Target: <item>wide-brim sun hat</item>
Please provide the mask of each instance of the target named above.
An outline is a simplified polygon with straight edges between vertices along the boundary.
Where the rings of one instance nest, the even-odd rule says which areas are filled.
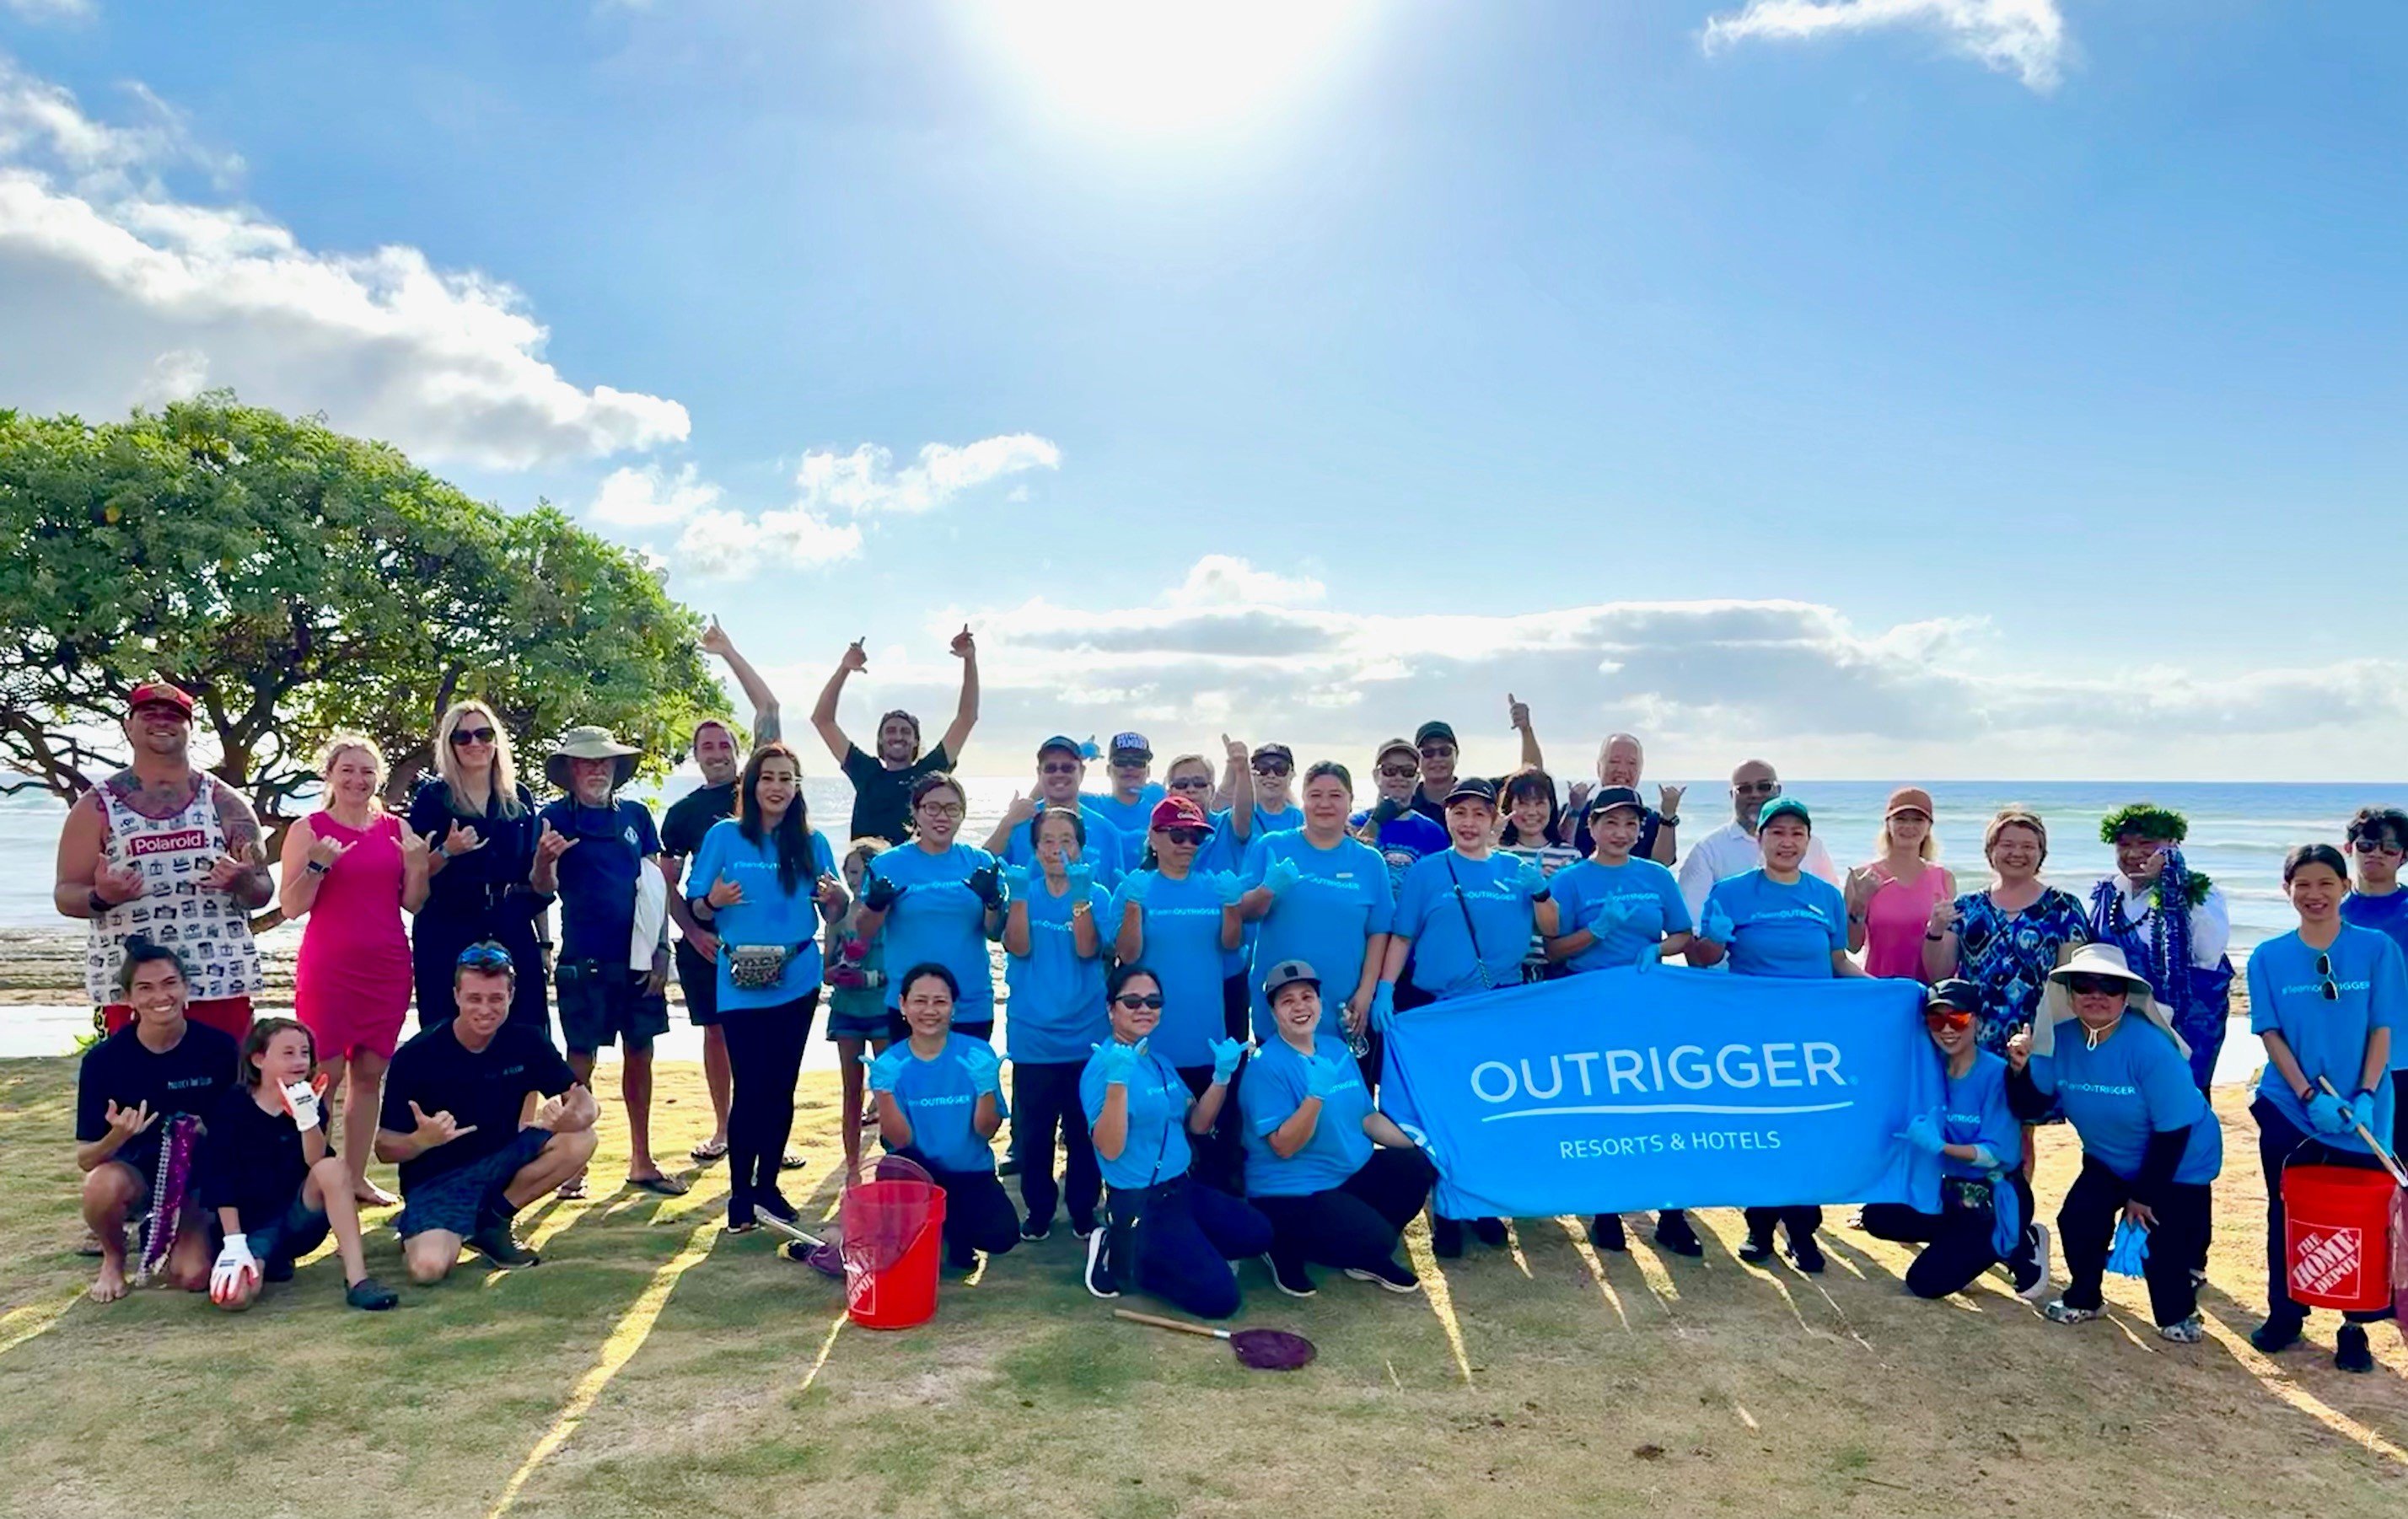
[[[610,759],[616,761],[612,787],[615,792],[634,778],[641,752],[638,748],[620,743],[609,730],[597,725],[580,725],[568,729],[545,760],[545,778],[554,788],[566,794],[572,790],[568,762],[577,759]]]
[[[2066,963],[2050,971],[2045,981],[2040,1011],[2032,1025],[2032,1053],[2046,1056],[2053,1052],[2055,1025],[2076,1018],[2069,982],[2084,976],[2112,978],[2127,987],[2127,1014],[2137,1014],[2165,1032],[2186,1060],[2191,1053],[2188,1043],[2172,1026],[2170,1016],[2157,1000],[2146,978],[2132,970],[2121,948],[2093,943],[2076,947]]]

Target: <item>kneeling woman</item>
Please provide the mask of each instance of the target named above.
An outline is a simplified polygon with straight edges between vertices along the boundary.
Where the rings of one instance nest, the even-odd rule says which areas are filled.
[[[349,1169],[329,1149],[320,1094],[309,1082],[316,1057],[313,1038],[307,1026],[288,1018],[263,1018],[252,1024],[240,1053],[241,1085],[226,1093],[209,1117],[196,1163],[196,1196],[204,1208],[212,1210],[223,1231],[223,1244],[210,1279],[213,1300],[228,1311],[249,1308],[267,1282],[290,1281],[296,1261],[334,1233],[347,1284],[346,1301],[354,1308],[377,1311],[394,1307],[398,1296],[368,1276],[364,1261],[360,1223]]]
[[[1240,1297],[1230,1261],[1262,1254],[1271,1247],[1272,1226],[1255,1208],[1190,1179],[1190,1136],[1210,1132],[1220,1112],[1236,1065],[1234,1041],[1225,1041],[1205,1092],[1194,1097],[1174,1066],[1146,1046],[1160,1020],[1164,1001],[1159,980],[1142,965],[1125,965],[1114,969],[1107,987],[1111,1037],[1097,1048],[1082,1076],[1081,1096],[1107,1189],[1104,1225],[1089,1236],[1085,1284],[1096,1297],[1117,1297],[1125,1285],[1147,1292],[1199,1317],[1226,1318],[1238,1311]]]
[[[2222,1162],[2220,1125],[2192,1080],[2189,1054],[2143,978],[2131,971],[2119,949],[2086,944],[2052,974],[2033,1030],[2015,1036],[2008,1044],[2009,1099],[2018,1118],[2036,1122],[2059,1106],[2083,1146],[2082,1167],[2057,1218],[2071,1284],[2044,1311],[2056,1323],[2075,1324],[2098,1317],[2102,1310],[2101,1281],[2120,1216],[2149,1231],[2144,1273],[2157,1331],[2169,1341],[2193,1343],[2203,1338],[2194,1270],[2204,1270],[2213,1187]]]
[[[1870,1204],[1863,1210],[1863,1228],[1877,1239],[1927,1244],[1908,1268],[1904,1283],[1918,1297],[1936,1299],[1961,1291],[1993,1265],[2007,1261],[2019,1295],[2033,1297],[2047,1286],[2046,1231],[2030,1223],[2033,1204],[2021,1168],[2022,1129],[2007,1100],[2007,1064],[1978,1046],[1980,987],[1968,981],[1951,978],[1933,986],[1923,1017],[1930,1039],[1944,1060],[1944,1104],[1937,1115],[1919,1115],[1909,1123],[1907,1142],[1940,1157],[1942,1172],[1940,1212],[1925,1213],[1900,1203]]]
[[[909,1038],[889,1047],[870,1063],[869,1086],[876,1100],[881,1135],[890,1151],[921,1164],[946,1195],[943,1233],[949,1265],[959,1270],[976,1267],[978,1251],[996,1255],[1009,1252],[1019,1240],[1019,1216],[998,1178],[990,1142],[1005,1118],[998,1059],[987,1042],[952,1030],[959,985],[951,970],[933,962],[911,967],[896,986]]]
[[[1396,1258],[1402,1229],[1426,1205],[1437,1173],[1429,1160],[1391,1120],[1372,1107],[1358,1068],[1345,1041],[1323,1030],[1320,982],[1311,965],[1289,960],[1272,967],[1264,986],[1279,1037],[1257,1049],[1240,1089],[1247,1197],[1269,1221],[1274,1234],[1267,1259],[1278,1288],[1291,1296],[1309,1297],[1316,1291],[1307,1263],[1335,1268],[1399,1294],[1418,1290],[1419,1277]]]
[[[2259,1125],[2259,1148],[2268,1204],[2268,1317],[2250,1336],[2257,1348],[2271,1354],[2299,1342],[2308,1310],[2290,1297],[2282,1175],[2286,1163],[2372,1168],[2379,1164],[2358,1129],[2386,1137],[2393,1131],[2392,1054],[2396,1030],[2408,1024],[2408,996],[2400,949],[2378,930],[2346,924],[2339,913],[2349,886],[2343,855],[2329,844],[2295,848],[2285,861],[2284,884],[2300,921],[2298,929],[2263,943],[2250,956],[2247,972],[2252,1026],[2262,1038],[2268,1056],[2250,1111]],[[2390,1308],[2348,1313],[2337,1339],[2335,1365],[2345,1371],[2372,1371],[2374,1364],[2363,1325],[2392,1316]]]

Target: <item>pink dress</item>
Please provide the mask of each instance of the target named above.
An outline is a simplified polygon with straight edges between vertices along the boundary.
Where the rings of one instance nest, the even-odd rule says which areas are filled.
[[[295,977],[295,1016],[312,1032],[319,1059],[349,1058],[362,1049],[389,1059],[394,1053],[411,995],[412,965],[400,906],[404,877],[398,818],[383,813],[365,830],[350,829],[322,810],[308,817],[315,837],[338,840],[348,847],[322,878],[305,922]]]
[[[1922,953],[1929,918],[1946,885],[1946,874],[1937,866],[1928,865],[1913,883],[1902,882],[1877,864],[1869,867],[1878,882],[1867,905],[1865,967],[1870,976],[1925,980]]]

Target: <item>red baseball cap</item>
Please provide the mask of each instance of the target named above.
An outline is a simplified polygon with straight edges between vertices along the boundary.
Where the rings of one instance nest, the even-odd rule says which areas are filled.
[[[1149,821],[1149,829],[1164,829],[1177,827],[1210,827],[1209,820],[1201,808],[1192,799],[1184,795],[1174,795],[1167,796],[1153,808]]]
[[[129,714],[147,706],[163,705],[174,707],[188,717],[194,710],[195,701],[192,695],[168,682],[156,679],[136,685],[129,695],[127,708]]]

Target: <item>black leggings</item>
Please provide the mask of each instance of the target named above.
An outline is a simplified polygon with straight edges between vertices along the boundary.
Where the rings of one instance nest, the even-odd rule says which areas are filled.
[[[1769,1244],[1773,1240],[1776,1224],[1784,1226],[1793,1248],[1812,1236],[1823,1224],[1823,1211],[1820,1206],[1790,1206],[1786,1207],[1752,1207],[1743,1210],[1749,1240]]]
[[[2300,1130],[2278,1110],[2261,1097],[2252,1102],[2250,1112],[2260,1127],[2258,1146],[2267,1200],[2267,1256],[2269,1317],[2303,1318],[2310,1310],[2288,1296],[2287,1243],[2281,1175],[2286,1163],[2380,1169],[2380,1163],[2369,1153],[2338,1148]],[[2362,1325],[2394,1317],[2394,1307],[2345,1312],[2345,1321]]]
[[[754,1197],[773,1193],[794,1119],[794,1093],[819,995],[817,988],[804,996],[774,1007],[724,1011],[721,1020],[733,1083],[727,1130],[731,1219],[740,1223],[752,1215]]]
[[[2157,1225],[2151,1230],[2144,1271],[2155,1323],[2161,1327],[2184,1322],[2197,1310],[2197,1296],[2190,1271],[2204,1266],[2213,1196],[2209,1184],[2167,1183],[2154,1206]],[[2062,1299],[2070,1307],[2095,1311],[2102,1306],[2101,1280],[2121,1211],[2133,1196],[2132,1184],[2101,1162],[2086,1154],[2080,1174],[2069,1191],[2057,1215],[2060,1239],[2071,1281]]]
[[[1425,1207],[1438,1174],[1419,1149],[1377,1148],[1361,1168],[1339,1187],[1305,1195],[1254,1196],[1248,1199],[1271,1223],[1270,1254],[1283,1270],[1308,1262],[1341,1269],[1363,1269],[1392,1262],[1403,1227]]]
[[[1049,1225],[1066,1193],[1071,1225],[1082,1234],[1094,1225],[1101,1195],[1101,1177],[1078,1091],[1084,1062],[1012,1063],[1012,1128],[1021,1163],[1020,1190],[1029,1222]],[[1057,1131],[1066,1155],[1064,1182],[1058,1185],[1054,1174],[1054,1148]]]
[[[1935,1299],[1964,1290],[2000,1259],[1993,1247],[1997,1213],[1987,1201],[1977,1207],[1951,1206],[1945,1192],[1956,1183],[1943,1181],[1942,1211],[1928,1214],[1899,1203],[1867,1204],[1862,1212],[1863,1228],[1871,1236],[1887,1240],[1927,1244],[1907,1268],[1905,1283],[1917,1297]],[[2027,1183],[2018,1173],[2012,1179],[2022,1202],[2021,1216],[2029,1221],[2033,1207]],[[2028,1224],[2024,1241],[2030,1240]]]
[[[919,1151],[908,1147],[900,1153],[921,1163],[929,1172],[932,1181],[945,1192],[945,1215],[942,1233],[949,1263],[964,1268],[975,1263],[974,1252],[1000,1254],[1010,1252],[1018,1241],[1018,1213],[995,1171],[952,1171],[932,1165]]]
[[[1139,1189],[1110,1188],[1107,1194],[1109,1264],[1117,1282],[1125,1287],[1132,1285],[1199,1318],[1227,1318],[1240,1307],[1240,1289],[1228,1261],[1257,1255],[1270,1249],[1273,1229],[1262,1213],[1248,1203],[1182,1177],[1154,1187]]]

